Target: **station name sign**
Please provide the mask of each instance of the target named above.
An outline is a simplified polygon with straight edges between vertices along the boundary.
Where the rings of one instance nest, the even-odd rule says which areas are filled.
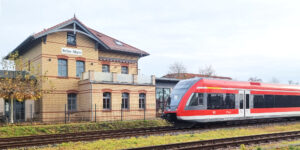
[[[62,48],[61,52],[63,53],[61,54],[65,54],[78,55],[82,55],[82,50],[76,49],[66,48]]]

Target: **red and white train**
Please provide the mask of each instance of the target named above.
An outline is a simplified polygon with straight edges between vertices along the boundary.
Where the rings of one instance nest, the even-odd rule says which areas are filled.
[[[272,118],[295,117],[300,117],[300,86],[285,85],[279,84],[271,84],[255,82],[246,82],[227,80],[220,80],[197,78],[192,78],[194,79],[182,80],[173,89],[169,103],[163,115],[170,119],[175,119],[192,122],[209,122],[252,119]]]

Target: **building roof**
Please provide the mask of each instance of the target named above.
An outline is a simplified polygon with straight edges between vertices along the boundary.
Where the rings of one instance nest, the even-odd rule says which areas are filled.
[[[160,78],[156,77],[156,81],[163,82],[172,82],[176,83],[180,81],[180,79],[172,78],[163,78],[165,77]]]
[[[16,71],[4,70],[0,70],[0,78],[11,78],[22,77],[26,77],[24,76],[29,74],[29,73],[25,71]],[[33,76],[30,76],[30,79],[37,79]]]
[[[30,36],[21,43],[18,47],[13,50],[13,52],[18,51],[19,51],[21,55],[23,53],[27,50],[24,50],[27,45],[31,44],[35,41],[42,38],[49,34],[53,33],[58,32],[68,31],[81,33],[87,36],[96,41],[98,45],[97,48],[101,50],[109,51],[114,52],[118,52],[132,54],[140,56],[145,56],[149,55],[149,53],[129,45],[123,42],[92,29],[83,24],[83,23],[74,16],[74,17],[58,24],[49,28],[43,30]],[[72,26],[74,27],[71,28],[66,28],[71,25]],[[8,58],[8,56],[5,57]]]
[[[224,79],[231,80],[233,79],[229,77],[217,76],[209,76],[200,74],[186,73],[170,73],[172,74],[168,74],[162,77],[163,78],[167,78],[182,79],[188,79],[196,77],[209,78],[220,79]]]

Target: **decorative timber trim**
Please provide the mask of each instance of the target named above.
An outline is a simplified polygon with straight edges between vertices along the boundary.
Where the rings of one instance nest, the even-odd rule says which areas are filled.
[[[130,60],[126,59],[114,58],[103,57],[99,57],[99,60],[102,61],[118,62],[123,63],[129,63],[134,64],[132,63],[137,63],[137,60]]]

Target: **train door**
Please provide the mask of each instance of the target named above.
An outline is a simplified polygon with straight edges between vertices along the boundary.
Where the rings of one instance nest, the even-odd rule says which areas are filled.
[[[244,91],[240,90],[238,95],[238,99],[239,107],[238,105],[239,109],[239,117],[244,118],[245,117],[244,104]]]
[[[245,90],[244,96],[245,98],[244,97],[245,101],[244,99],[245,103],[245,108],[244,106],[245,110],[245,117],[249,116],[250,114],[250,91],[249,90]]]
[[[239,116],[244,118],[250,115],[250,91],[248,90],[240,90],[239,93],[238,98],[239,96]]]

